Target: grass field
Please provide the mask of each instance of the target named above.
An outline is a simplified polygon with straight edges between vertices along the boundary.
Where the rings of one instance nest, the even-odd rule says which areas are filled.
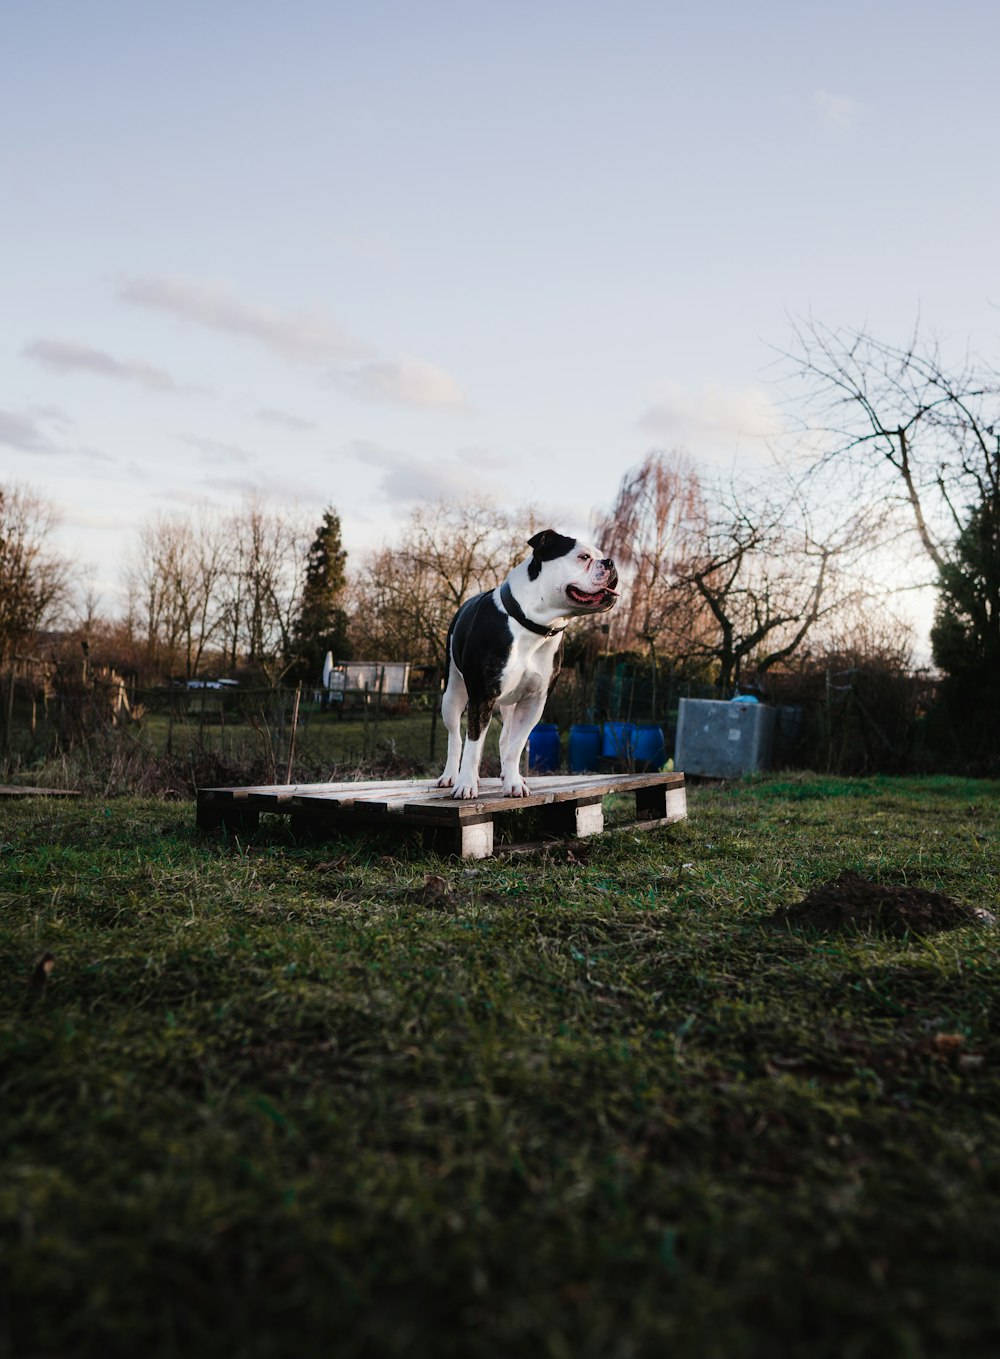
[[[354,710],[340,718],[335,711],[322,712],[313,704],[303,706],[296,733],[294,769],[297,777],[326,777],[316,771],[356,768],[378,762],[441,770],[445,764],[447,732],[428,706],[403,715],[364,716]],[[169,750],[182,757],[190,753],[211,752],[240,768],[252,764],[263,770],[273,761],[276,780],[284,782],[289,742],[289,726],[274,730],[262,722],[255,726],[245,721],[199,724],[195,718],[170,724],[162,713],[146,715],[134,738],[145,748],[160,756]],[[491,722],[484,754],[489,761],[497,759],[499,720]]]
[[[300,757],[311,762],[326,760],[333,763],[351,763],[379,751],[394,750],[403,758],[429,761],[432,715],[429,707],[404,715],[370,715],[367,721],[356,711],[339,718],[335,711],[320,712],[314,704],[303,704],[296,736],[296,750]],[[245,721],[199,723],[195,713],[170,725],[164,714],[145,715],[137,739],[160,755],[167,749],[168,733],[173,752],[179,754],[204,747],[237,759],[260,753],[263,746],[273,747],[280,764],[287,757],[288,727],[277,734],[262,724],[256,729]],[[443,724],[436,722],[435,755],[443,767],[447,739]],[[495,751],[499,722],[491,724],[492,745]]]
[[[689,791],[690,821],[653,834],[619,834],[533,856],[465,864],[375,840],[296,845],[282,820],[265,821],[253,844],[198,838],[193,804],[130,800],[0,802],[0,1072],[1,1356],[547,1356],[580,1359],[995,1355],[1000,1334],[1000,969],[996,929],[981,923],[920,936],[771,918],[847,868],[874,882],[937,889],[961,905],[1000,910],[1000,788],[984,781],[774,777]]]

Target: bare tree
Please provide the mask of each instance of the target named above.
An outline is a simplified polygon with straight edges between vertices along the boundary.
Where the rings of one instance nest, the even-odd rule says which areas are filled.
[[[27,488],[16,485],[0,486],[0,660],[9,661],[17,648],[26,645],[40,629],[55,622],[70,598],[70,566],[52,547],[52,535],[58,519],[53,508]]]
[[[806,509],[794,495],[784,499],[763,498],[753,502],[745,491],[705,518],[700,543],[678,570],[677,593],[706,609],[714,625],[693,642],[692,655],[711,659],[717,668],[717,683],[725,691],[740,683],[748,666],[759,675],[793,657],[817,623],[843,606],[856,587],[844,570],[848,553],[861,545],[854,525],[837,534],[817,535]]]
[[[396,548],[384,546],[370,553],[348,587],[349,634],[352,652],[357,656],[390,660],[434,661],[436,653],[427,636],[435,636],[441,612],[430,569],[419,565]]]
[[[410,659],[442,664],[449,623],[460,602],[479,591],[492,588],[525,553],[524,543],[535,527],[530,515],[515,527],[511,517],[480,497],[456,502],[441,501],[415,509],[397,547],[384,547],[371,554],[353,583],[351,633],[355,655],[377,655],[381,659]]]
[[[193,517],[159,516],[142,525],[127,564],[127,618],[131,635],[141,637],[144,665],[196,675],[211,656],[213,663],[229,669],[246,660],[276,682],[294,661],[293,624],[300,608],[309,536],[305,524],[286,514],[269,511],[252,498],[225,520],[208,513]]]
[[[259,500],[251,497],[229,521],[225,533],[225,567],[220,574],[220,603],[228,657],[233,666],[241,654],[254,666],[262,670],[271,682],[277,682],[295,661],[294,628],[301,601],[311,532],[302,521],[280,512],[267,511]]]
[[[761,673],[791,658],[818,622],[835,612],[856,589],[848,567],[868,541],[853,513],[843,525],[828,519],[820,532],[799,488],[776,470],[748,485],[721,484],[705,487],[687,455],[677,450],[671,454],[653,453],[624,477],[612,509],[597,519],[597,534],[620,561],[624,584],[616,644],[649,646],[655,682],[658,652],[674,665],[710,671],[724,690],[738,684],[748,665]]]
[[[1000,503],[1000,373],[968,354],[954,366],[946,364],[938,344],[915,331],[908,345],[896,346],[876,339],[865,330],[831,329],[811,320],[794,327],[795,346],[787,356],[794,376],[806,383],[810,395],[809,422],[821,431],[817,468],[834,471],[841,489],[849,488],[859,501],[891,503],[904,510],[909,528],[939,575],[948,565],[955,545],[975,506]]]
[[[702,484],[688,454],[678,449],[669,454],[652,450],[641,463],[623,476],[612,508],[595,516],[595,541],[614,558],[622,581],[621,600],[610,618],[611,644],[618,650],[642,644],[649,646],[654,663],[659,639],[668,634],[674,654],[687,652],[701,629],[703,610],[690,611],[690,600],[677,591],[678,567],[693,555],[704,531],[706,512]]]
[[[978,766],[995,768],[1000,755],[1000,459],[1000,373],[973,354],[946,361],[938,344],[915,331],[908,345],[898,347],[876,339],[865,331],[830,329],[812,321],[796,328],[791,370],[809,386],[815,423],[822,427],[822,443],[813,474],[815,481],[832,472],[840,490],[853,479],[856,499],[871,504],[880,500],[900,511],[902,531],[918,547],[918,556],[933,568],[932,578],[938,592],[938,610],[931,636],[934,659],[945,675],[940,694],[956,735],[964,740],[966,757]]]
[[[190,519],[178,516],[156,516],[141,527],[126,566],[126,580],[130,619],[144,640],[146,665],[180,669],[189,677],[197,673],[207,649],[220,631],[219,591],[224,559],[224,540],[218,521],[208,515]]]

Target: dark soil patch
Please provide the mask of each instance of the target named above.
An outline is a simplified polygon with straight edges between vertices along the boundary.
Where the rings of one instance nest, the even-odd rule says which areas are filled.
[[[974,924],[991,924],[995,921],[988,912],[956,901],[941,893],[917,887],[872,882],[853,872],[845,871],[834,880],[811,889],[802,901],[778,910],[769,919],[770,924],[803,927],[819,931],[854,931],[896,936],[932,934]]]

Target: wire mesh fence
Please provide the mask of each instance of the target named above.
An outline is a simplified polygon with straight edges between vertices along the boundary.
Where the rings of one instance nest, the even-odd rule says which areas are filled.
[[[359,763],[394,754],[411,763],[434,762],[441,737],[437,705],[430,693],[384,702],[377,695],[341,695],[334,704],[320,691],[299,686],[248,687],[180,686],[142,688],[101,681],[47,692],[7,677],[2,735],[2,763],[8,769],[76,752],[113,732],[153,756],[186,758],[209,754],[234,764],[260,766],[277,782],[288,780],[296,769]]]
[[[382,686],[334,691],[311,685],[254,686],[223,681],[197,681],[143,688],[106,668],[72,680],[31,664],[16,664],[0,677],[0,774],[6,779],[61,761],[67,779],[98,787],[126,789],[130,780],[155,792],[162,785],[189,791],[205,781],[293,782],[342,777],[354,770],[402,776],[429,773],[443,765],[447,738],[439,714],[441,674],[429,672],[424,687],[403,693],[384,693]],[[946,767],[941,752],[952,738],[935,715],[934,685],[922,677],[862,667],[770,677],[770,701],[779,707],[777,765],[837,772],[895,772],[918,767]],[[564,671],[550,696],[541,721],[558,730],[564,764],[574,725],[612,722],[652,724],[662,728],[666,757],[672,754],[681,698],[724,698],[713,686],[629,660],[602,657],[598,663]],[[485,750],[483,773],[495,772],[498,724],[493,723]]]

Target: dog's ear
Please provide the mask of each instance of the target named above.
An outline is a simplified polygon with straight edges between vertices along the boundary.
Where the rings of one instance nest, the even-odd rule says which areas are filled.
[[[576,540],[560,533],[553,529],[545,529],[532,536],[528,541],[528,545],[532,547],[534,555],[543,560],[550,560],[568,553],[572,548]]]
[[[528,544],[533,550],[533,557],[528,569],[529,578],[533,580],[539,575],[542,563],[568,554],[575,544],[576,540],[560,533],[553,529],[545,529],[535,534],[528,540]]]

